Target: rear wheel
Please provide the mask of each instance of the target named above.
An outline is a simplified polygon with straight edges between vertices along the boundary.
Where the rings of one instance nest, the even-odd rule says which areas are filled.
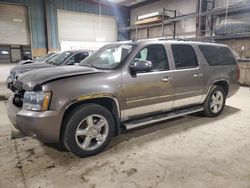
[[[84,157],[97,154],[103,150],[109,143],[114,135],[114,131],[115,127],[114,119],[111,113],[107,109],[102,106],[94,104],[86,104],[81,106],[80,106],[73,110],[71,116],[68,120],[64,133],[63,141],[68,150],[80,157]]]
[[[204,114],[209,117],[216,117],[220,115],[224,109],[225,106],[226,96],[224,89],[222,87],[215,85],[213,85],[210,91],[204,104]]]

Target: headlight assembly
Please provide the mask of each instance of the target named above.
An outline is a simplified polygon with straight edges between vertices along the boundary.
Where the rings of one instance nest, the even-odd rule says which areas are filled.
[[[30,92],[26,91],[24,95],[23,102],[23,109],[35,111],[44,111],[48,110],[52,94],[52,92],[46,92],[42,91],[34,92],[35,91]]]

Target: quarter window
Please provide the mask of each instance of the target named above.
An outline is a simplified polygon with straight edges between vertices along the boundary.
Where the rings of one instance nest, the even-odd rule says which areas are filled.
[[[232,53],[229,48],[220,46],[210,46],[203,45],[199,46],[200,49],[203,54],[209,65],[213,66],[230,65],[235,65],[236,63],[236,61]]]
[[[182,69],[198,67],[198,63],[196,55],[194,50],[192,46],[188,45],[173,45],[171,46],[174,58],[176,69]]]
[[[139,60],[144,61],[149,61],[151,62],[153,67],[152,70],[153,71],[160,71],[169,70],[169,66],[166,53],[164,46],[160,45],[151,45],[142,49],[136,56],[133,61]]]

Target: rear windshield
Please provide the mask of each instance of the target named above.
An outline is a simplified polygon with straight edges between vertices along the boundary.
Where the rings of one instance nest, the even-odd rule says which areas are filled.
[[[213,66],[230,65],[235,65],[236,63],[236,61],[232,53],[229,48],[220,46],[211,46],[201,45],[199,47],[209,65]]]

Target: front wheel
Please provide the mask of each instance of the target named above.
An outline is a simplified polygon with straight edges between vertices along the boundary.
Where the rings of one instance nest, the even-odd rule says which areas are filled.
[[[216,117],[220,115],[224,109],[225,106],[226,96],[224,89],[222,87],[215,85],[214,84],[211,88],[211,89],[204,104],[204,114],[209,117]]]
[[[80,157],[84,157],[97,154],[103,150],[109,143],[114,135],[115,126],[115,122],[113,117],[111,113],[107,109],[102,106],[95,104],[86,104],[81,106],[80,106],[73,110],[66,124],[66,127],[64,133],[63,141],[68,150]]]

